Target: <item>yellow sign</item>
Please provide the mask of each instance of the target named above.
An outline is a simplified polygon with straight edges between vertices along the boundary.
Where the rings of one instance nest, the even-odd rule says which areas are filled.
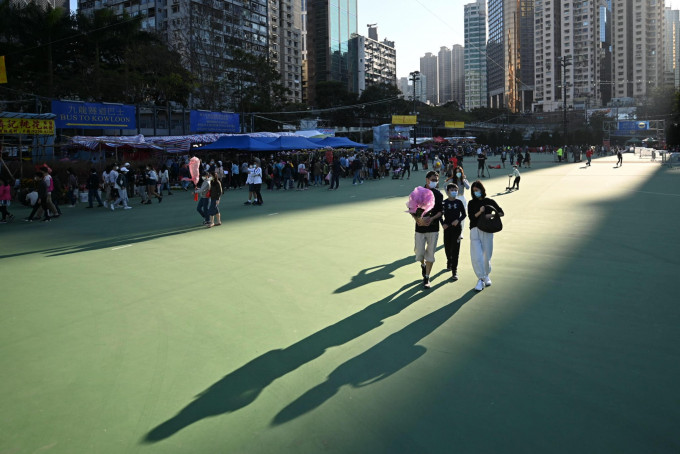
[[[445,121],[445,128],[460,129],[464,129],[465,127],[465,123],[460,121]]]
[[[0,83],[7,83],[7,76],[6,71],[5,58],[4,56],[0,56]]]
[[[416,125],[417,123],[417,116],[413,115],[393,115],[392,118],[392,124],[395,125]]]
[[[15,134],[38,135],[55,135],[55,125],[54,120],[21,119],[5,118],[0,118],[0,134]]]

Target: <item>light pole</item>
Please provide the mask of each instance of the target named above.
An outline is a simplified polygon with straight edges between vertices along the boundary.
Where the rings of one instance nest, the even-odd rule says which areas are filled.
[[[572,64],[572,55],[567,55],[558,57],[558,61],[562,68],[563,105],[563,127],[564,141],[566,144],[567,132],[567,87],[566,72],[566,68]]]
[[[420,80],[420,71],[414,71],[409,74],[409,78],[412,82],[413,88],[413,114],[417,116],[416,108],[416,104],[417,100],[416,95],[416,82]],[[413,144],[415,148],[416,144],[416,139],[417,135],[416,130],[417,125],[414,125],[414,129]]]

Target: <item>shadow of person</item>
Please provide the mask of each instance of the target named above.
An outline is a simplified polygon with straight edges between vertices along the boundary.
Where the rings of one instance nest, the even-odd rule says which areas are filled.
[[[466,303],[472,299],[476,292],[471,290],[457,300],[415,321],[396,333],[392,334],[385,339],[368,350],[340,365],[329,375],[326,381],[311,389],[283,409],[273,419],[270,425],[274,426],[286,423],[320,406],[337,393],[342,386],[347,385],[355,387],[362,387],[375,383],[392,375],[418,359],[426,353],[426,348],[416,344],[433,332],[450,318]]]
[[[406,308],[446,283],[446,279],[427,290],[422,289],[420,279],[403,286],[393,293],[358,312],[307,337],[284,349],[272,350],[256,358],[227,375],[201,393],[175,416],[151,430],[143,439],[142,443],[153,443],[167,438],[186,427],[205,418],[236,411],[252,403],[266,387],[274,381],[322,355],[329,348],[346,343],[380,326],[383,320],[399,313]],[[447,271],[443,270],[431,279],[435,280]]]
[[[400,259],[388,264],[371,267],[362,270],[357,274],[351,278],[350,282],[338,288],[333,293],[337,294],[346,292],[357,288],[372,282],[380,281],[390,279],[394,277],[393,272],[402,267],[415,262],[415,256],[411,255],[410,256]],[[439,250],[445,246],[441,245],[436,249]]]

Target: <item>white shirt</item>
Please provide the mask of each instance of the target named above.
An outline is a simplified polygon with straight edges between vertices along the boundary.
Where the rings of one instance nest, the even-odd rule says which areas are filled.
[[[252,184],[261,184],[262,182],[262,171],[261,167],[257,166],[259,167],[253,167],[248,169],[250,182]]]

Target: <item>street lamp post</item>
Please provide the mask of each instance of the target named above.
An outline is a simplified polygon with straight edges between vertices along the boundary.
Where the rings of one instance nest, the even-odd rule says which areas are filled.
[[[416,107],[417,100],[416,95],[416,82],[420,80],[420,71],[414,71],[409,74],[409,78],[412,82],[413,88],[413,114],[417,116]],[[413,142],[414,147],[417,145],[416,140],[417,136],[416,129],[417,125],[414,125],[414,129]]]
[[[562,74],[563,102],[563,128],[564,138],[565,144],[567,137],[567,88],[566,71],[567,67],[572,64],[572,55],[567,55],[558,57],[559,64],[562,68]]]

